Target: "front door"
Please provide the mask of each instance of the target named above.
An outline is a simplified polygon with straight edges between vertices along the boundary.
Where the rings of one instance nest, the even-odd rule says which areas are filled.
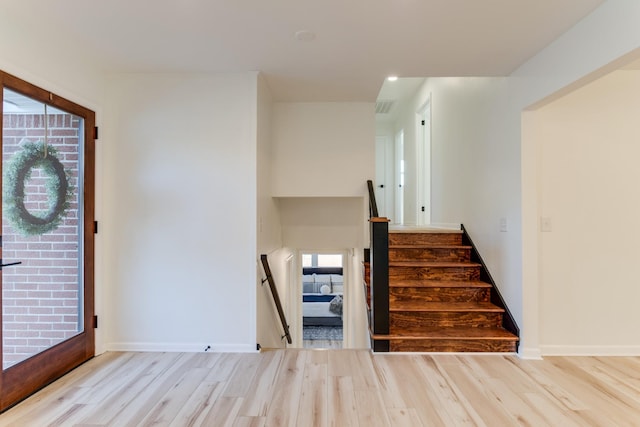
[[[4,410],[94,356],[94,294],[93,290],[94,226],[94,112],[0,71],[2,87],[2,219],[0,284],[2,288],[1,299],[1,327],[0,353],[2,361],[0,376],[0,410]]]

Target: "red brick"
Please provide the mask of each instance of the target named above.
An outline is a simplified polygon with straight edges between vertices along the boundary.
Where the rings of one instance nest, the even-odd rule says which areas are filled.
[[[16,331],[15,336],[18,337],[23,337],[27,338],[31,337],[35,337],[39,336],[39,332],[38,331],[30,330],[18,330],[20,331]]]
[[[28,307],[35,306],[39,306],[39,302],[38,300],[24,299],[16,299],[14,300],[17,306],[23,306]]]
[[[50,325],[53,331],[54,330],[74,331],[77,329],[77,325],[68,324],[62,323],[57,323],[59,324],[54,324]]]
[[[58,340],[62,340],[66,338],[66,335],[64,331],[42,331],[40,334],[41,337],[46,338],[54,339]]]
[[[77,300],[77,292],[73,291],[56,291],[52,293],[52,297],[55,298],[60,298],[73,299]]]
[[[40,315],[44,315],[53,314],[54,312],[54,308],[50,307],[29,307],[28,310],[29,314]]]
[[[49,315],[41,315],[43,316],[38,316],[38,322],[43,323],[59,323],[65,321],[63,316]]]
[[[16,323],[31,323],[37,321],[38,317],[39,316],[31,315],[16,315],[15,318]]]
[[[12,339],[8,339],[4,336],[3,343],[4,347],[11,346],[26,346],[28,342],[27,339],[22,339],[16,338]]]
[[[4,300],[11,299],[22,298],[26,298],[28,297],[28,293],[27,291],[19,290],[20,291],[16,290],[8,291],[10,290],[7,290],[3,291],[3,298]]]
[[[42,331],[43,330],[48,330],[55,329],[52,327],[56,324],[46,323],[42,323],[34,322],[29,324],[29,329],[32,330]]]
[[[25,323],[13,323],[7,324],[5,323],[3,327],[5,331],[25,331],[29,329],[29,325]]]
[[[47,276],[39,276],[31,275],[33,276],[28,276],[28,280],[29,282],[40,283],[44,283],[51,282],[51,277]]]
[[[53,309],[55,314],[77,314],[77,307],[56,307],[54,308]]]

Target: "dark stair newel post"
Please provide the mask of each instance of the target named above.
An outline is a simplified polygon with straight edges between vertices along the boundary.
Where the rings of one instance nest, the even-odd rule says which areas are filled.
[[[372,331],[374,335],[385,335],[389,334],[389,253],[388,249],[389,245],[388,222],[388,218],[370,218],[370,223],[371,233],[370,268],[371,302],[370,325],[372,325]],[[372,346],[374,351],[385,352],[389,352],[389,340],[377,340],[373,339]]]

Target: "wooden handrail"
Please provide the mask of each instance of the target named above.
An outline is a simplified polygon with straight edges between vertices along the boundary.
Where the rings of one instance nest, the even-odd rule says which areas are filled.
[[[286,337],[288,344],[292,344],[292,340],[289,329],[283,310],[279,296],[268,262],[266,254],[263,254],[260,256],[264,271],[267,277],[261,281],[263,282],[268,281],[270,288],[277,310],[284,332],[282,339]]]
[[[372,180],[367,180],[368,191],[369,195],[369,202],[370,218],[378,217],[379,216],[378,211],[373,184]]]

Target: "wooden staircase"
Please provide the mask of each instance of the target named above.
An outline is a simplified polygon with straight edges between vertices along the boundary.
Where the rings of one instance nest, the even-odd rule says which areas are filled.
[[[463,231],[448,231],[396,232],[390,231],[389,236],[389,334],[372,334],[372,340],[388,341],[389,352],[516,352],[518,337],[503,327],[504,309],[492,303],[492,285],[481,280],[482,264],[471,261],[472,246],[463,244]],[[369,270],[365,263],[365,272],[368,300],[370,305]]]

